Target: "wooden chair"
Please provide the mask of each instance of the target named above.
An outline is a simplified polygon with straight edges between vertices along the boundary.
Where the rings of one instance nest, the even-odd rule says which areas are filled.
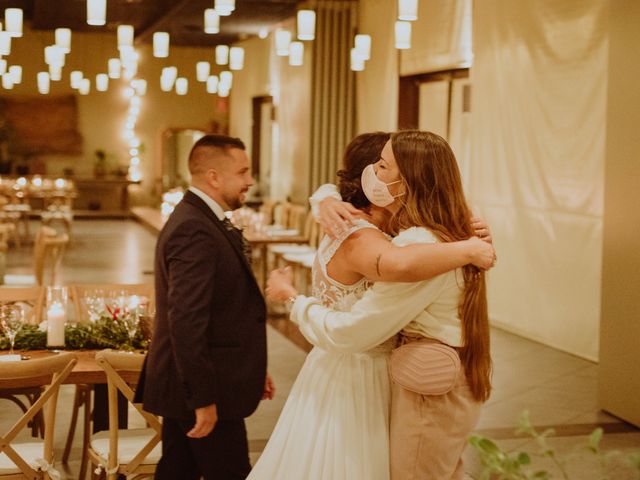
[[[9,431],[0,436],[0,479],[52,479],[54,462],[53,448],[55,417],[58,394],[60,385],[70,373],[76,363],[76,356],[70,352],[61,354],[34,360],[0,363],[0,389],[7,389],[31,387],[44,387],[42,395],[20,418]],[[45,424],[45,432],[44,441],[14,443],[16,437],[39,412],[44,412]]]
[[[144,360],[144,354],[139,354],[104,350],[96,354],[96,360],[99,366],[104,369],[107,375],[108,386],[109,430],[97,433],[92,436],[90,441],[89,454],[92,465],[96,466],[98,471],[105,470],[108,480],[115,480],[120,475],[141,477],[145,476],[152,477],[161,456],[161,424],[157,417],[143,410],[141,404],[133,404],[134,390],[123,378],[123,372],[139,374]],[[122,430],[118,429],[118,391],[122,394],[128,401],[145,419],[149,428],[128,429]]]
[[[12,304],[19,305],[22,309],[24,313],[24,318],[26,323],[37,325],[42,321],[42,315],[45,293],[44,287],[34,287],[16,288],[0,287],[0,305]],[[42,394],[42,387],[26,387],[10,389],[4,389],[0,391],[0,398],[14,402],[25,414],[30,406],[34,404]],[[31,420],[30,425],[32,432],[32,436],[36,437],[44,434],[44,429],[42,415],[38,414]],[[26,397],[27,403],[23,401],[22,397]]]
[[[35,285],[44,285],[46,279],[48,284],[55,284],[58,277],[64,252],[69,242],[69,236],[63,233],[59,235],[54,229],[41,225],[35,237],[33,254],[34,264],[34,275],[5,275],[5,284],[10,285],[22,286]],[[45,279],[45,270],[49,269],[49,274]]]
[[[154,311],[155,301],[154,284],[74,284],[69,287],[70,295],[74,308],[76,321],[80,322],[89,321],[88,312],[83,300],[88,292],[102,291],[105,297],[114,292],[123,292],[128,296],[137,295],[148,299],[150,313]],[[82,455],[80,469],[80,478],[84,478],[88,461],[88,448],[90,436],[92,385],[77,384],[67,438],[62,458],[63,463],[68,463],[77,425],[80,408],[83,408],[83,428]],[[152,325],[147,326],[152,330]]]

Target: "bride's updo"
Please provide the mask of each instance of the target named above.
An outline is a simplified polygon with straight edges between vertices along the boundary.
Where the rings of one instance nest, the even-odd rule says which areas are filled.
[[[366,208],[371,204],[362,191],[361,184],[361,178],[362,172],[367,165],[375,163],[379,159],[381,151],[386,143],[390,138],[390,134],[385,132],[374,132],[362,134],[357,136],[350,142],[346,148],[342,164],[343,168],[337,172],[338,180],[338,188],[343,200],[350,203],[360,209]]]

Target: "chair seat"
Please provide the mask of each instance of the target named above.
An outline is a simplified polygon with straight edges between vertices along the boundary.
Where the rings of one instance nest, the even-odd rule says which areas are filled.
[[[38,442],[21,443],[11,444],[12,448],[23,458],[23,460],[33,468],[37,470],[39,467],[37,460],[43,461],[44,452],[44,444],[43,440]],[[0,453],[0,475],[6,475],[16,473],[21,473],[21,471],[5,453]]]
[[[118,435],[118,464],[123,465],[130,463],[141,449],[155,434],[155,430],[148,428],[146,429],[120,429]],[[90,442],[91,449],[106,462],[108,457],[109,449],[109,431],[102,431],[92,435]],[[161,456],[161,441],[153,449],[142,462],[143,465],[148,464],[157,464]]]
[[[275,244],[268,246],[268,250],[273,253],[280,254],[289,254],[308,253],[316,251],[308,245],[292,244]]]
[[[306,268],[312,268],[316,253],[314,249],[314,251],[307,253],[285,254],[283,257],[287,262],[300,264]]]

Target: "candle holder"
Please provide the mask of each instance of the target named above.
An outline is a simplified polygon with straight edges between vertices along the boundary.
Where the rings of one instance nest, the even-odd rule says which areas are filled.
[[[50,348],[64,348],[65,344],[65,326],[67,318],[67,312],[68,292],[67,287],[61,286],[51,286],[47,288],[47,346]]]

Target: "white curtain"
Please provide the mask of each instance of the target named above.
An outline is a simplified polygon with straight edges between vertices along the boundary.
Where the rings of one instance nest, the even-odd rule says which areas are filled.
[[[474,44],[474,65],[472,71],[472,152],[468,165],[462,165],[472,205],[492,224],[499,264],[489,275],[490,314],[493,322],[513,331],[583,357],[597,359],[599,322],[602,239],[604,146],[608,47],[607,21],[608,5],[606,0],[483,0],[475,2],[473,20]]]

